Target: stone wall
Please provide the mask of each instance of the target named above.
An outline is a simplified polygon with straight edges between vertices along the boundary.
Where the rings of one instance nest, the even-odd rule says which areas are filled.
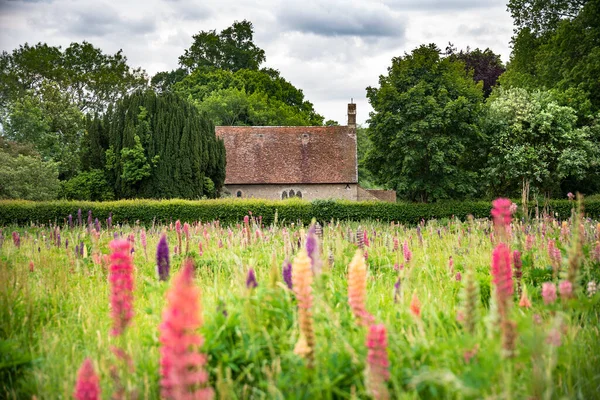
[[[303,199],[307,200],[324,199],[336,199],[357,200],[358,184],[297,184],[293,185],[287,184],[273,184],[265,185],[257,184],[255,185],[226,185],[225,190],[229,192],[232,197],[240,197],[237,192],[240,192],[242,198],[261,198],[273,200],[282,199],[282,193],[285,192],[289,198],[291,190],[295,195],[300,192]]]

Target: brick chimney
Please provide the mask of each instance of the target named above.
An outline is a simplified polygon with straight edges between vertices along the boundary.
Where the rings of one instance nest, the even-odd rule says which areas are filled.
[[[355,105],[351,99],[351,103],[348,104],[348,119],[347,126],[352,128],[356,128],[356,103]]]

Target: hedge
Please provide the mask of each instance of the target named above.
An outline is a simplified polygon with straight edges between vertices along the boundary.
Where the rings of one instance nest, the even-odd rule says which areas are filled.
[[[272,223],[277,212],[278,221],[308,223],[313,217],[320,221],[341,220],[361,221],[366,220],[394,221],[407,224],[414,224],[422,220],[456,217],[464,219],[469,215],[479,218],[489,217],[492,203],[485,201],[442,202],[428,204],[414,203],[357,202],[347,201],[320,200],[311,202],[294,199],[282,201],[272,201],[256,199],[218,199],[193,201],[185,200],[124,200],[104,202],[64,201],[54,201],[38,202],[15,200],[0,200],[0,225],[40,223],[64,223],[70,214],[76,222],[78,209],[82,210],[84,224],[87,219],[88,210],[92,211],[93,219],[97,218],[104,223],[112,211],[113,223],[133,223],[138,221],[142,224],[150,224],[154,221],[159,222],[169,222],[179,219],[187,222],[220,220],[223,225],[238,223],[250,212],[255,216],[262,216],[264,223]],[[548,208],[560,218],[568,218],[574,203],[564,200],[549,201]],[[600,200],[585,201],[586,216],[596,218],[600,217]]]

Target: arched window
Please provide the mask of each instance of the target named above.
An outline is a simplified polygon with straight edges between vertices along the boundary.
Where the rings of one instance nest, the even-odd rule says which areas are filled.
[[[242,197],[242,191],[240,190],[238,190],[236,194],[237,197],[240,198]]]
[[[296,196],[301,199],[302,197],[302,193],[301,191],[297,191]]]
[[[295,195],[295,193],[293,189],[289,191],[289,197],[294,197]]]
[[[281,199],[283,200],[288,198],[288,195],[286,191],[283,191],[281,195]]]

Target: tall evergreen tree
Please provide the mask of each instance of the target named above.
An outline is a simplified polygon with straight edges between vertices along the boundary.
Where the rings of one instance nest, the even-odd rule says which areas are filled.
[[[102,143],[109,180],[114,187],[116,198],[185,198],[192,199],[204,196],[214,196],[214,192],[222,187],[224,180],[225,156],[223,141],[215,137],[213,124],[191,104],[177,95],[170,93],[157,94],[152,91],[141,91],[125,97],[106,113],[104,122],[100,122],[97,117],[90,122],[89,143]],[[99,154],[95,144],[89,146],[89,154]],[[99,132],[106,132],[108,141],[104,143]]]

